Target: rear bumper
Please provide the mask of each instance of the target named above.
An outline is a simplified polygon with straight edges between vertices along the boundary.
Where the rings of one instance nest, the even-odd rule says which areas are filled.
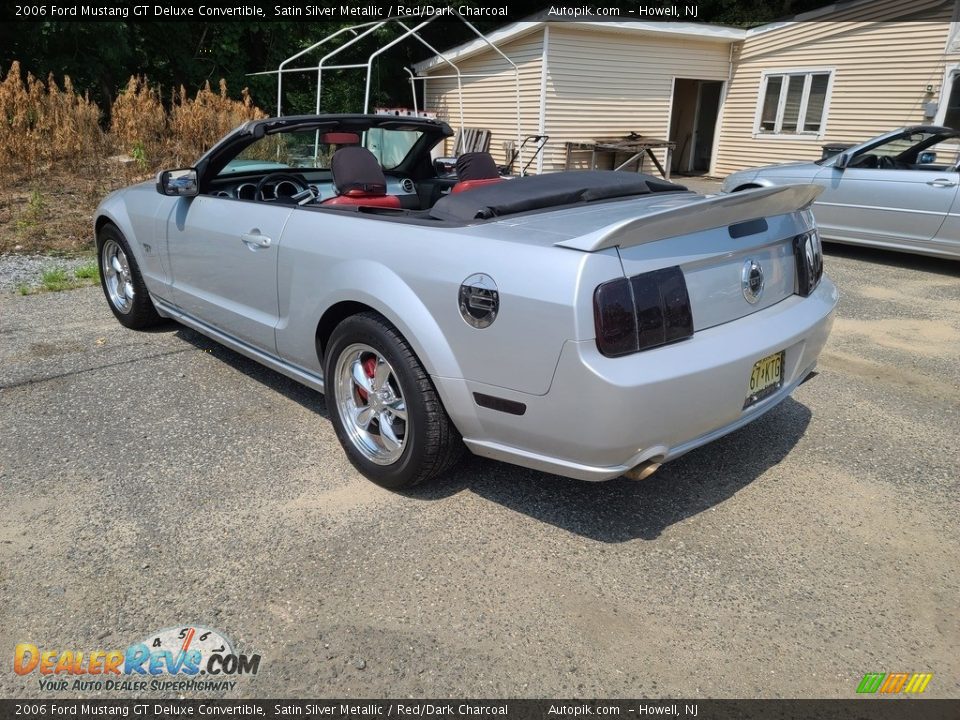
[[[621,358],[606,358],[599,353],[593,340],[565,343],[548,393],[538,397],[468,381],[435,378],[442,396],[461,399],[452,411],[451,415],[464,434],[466,444],[475,454],[561,475],[587,480],[611,479],[648,460],[668,461],[749,423],[785,399],[812,371],[831,330],[838,295],[834,285],[826,276],[811,297],[792,296],[774,306],[735,321],[697,332],[691,340]],[[782,386],[775,394],[743,410],[751,370],[756,361],[779,350],[786,351]],[[478,407],[471,401],[474,391],[525,403],[527,412],[520,416]],[[469,399],[469,412],[461,403]]]

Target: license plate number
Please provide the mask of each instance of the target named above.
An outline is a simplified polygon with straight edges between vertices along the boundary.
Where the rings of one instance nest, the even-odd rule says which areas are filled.
[[[782,387],[783,381],[783,371],[785,352],[779,351],[763,358],[754,364],[750,376],[747,396],[744,403],[745,408],[769,396]]]

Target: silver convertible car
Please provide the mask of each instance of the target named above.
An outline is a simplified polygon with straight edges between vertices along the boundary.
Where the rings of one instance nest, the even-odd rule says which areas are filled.
[[[454,464],[465,447],[479,455],[585,480],[646,476],[660,464],[745,425],[773,407],[810,375],[830,330],[838,292],[823,272],[820,243],[809,206],[820,189],[801,184],[705,198],[666,181],[630,173],[584,171],[501,179],[489,155],[463,155],[457,161],[458,176],[439,174],[430,151],[453,133],[448,125],[434,120],[373,115],[289,116],[248,122],[226,136],[191,167],[159,173],[156,183],[135,185],[107,196],[95,214],[95,231],[105,297],[120,323],[139,329],[170,317],[324,394],[332,425],[352,463],[373,482],[397,489],[434,477]]]
[[[816,221],[824,240],[879,247],[947,258],[960,258],[960,131],[939,126],[914,126],[887,133],[818,162],[780,164],[746,170],[732,174],[725,179],[722,188],[727,192],[797,183],[815,183],[824,189],[814,205]]]

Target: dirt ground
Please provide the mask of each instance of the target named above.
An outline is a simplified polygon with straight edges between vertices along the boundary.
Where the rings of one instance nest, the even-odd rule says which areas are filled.
[[[0,255],[7,253],[45,253],[71,256],[89,252],[93,246],[92,224],[94,210],[105,195],[112,191],[149,178],[151,174],[143,170],[127,158],[117,156],[80,169],[64,169],[48,168],[46,172],[31,176],[8,172],[0,174]]]

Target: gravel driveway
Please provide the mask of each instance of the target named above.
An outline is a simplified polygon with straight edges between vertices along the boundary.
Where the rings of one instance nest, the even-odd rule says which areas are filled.
[[[262,654],[259,675],[242,678],[227,696],[521,696],[851,697],[864,672],[933,672],[927,696],[960,697],[960,500],[960,264],[831,246],[826,265],[842,291],[839,315],[817,377],[765,418],[670,464],[646,482],[583,483],[472,458],[435,486],[404,496],[376,488],[354,472],[338,447],[321,397],[175,324],[145,334],[125,330],[111,317],[98,288],[0,300],[0,649],[29,641],[50,649],[124,648],[156,630],[193,622],[221,630],[246,652]],[[0,674],[0,696],[38,696],[37,675],[13,675],[8,657]]]
[[[94,255],[88,255],[73,257],[55,257],[43,255],[19,254],[0,254],[0,293],[17,290],[21,287],[32,288],[38,286],[43,272],[53,269],[60,269],[71,272],[82,266],[86,266],[95,261]]]

